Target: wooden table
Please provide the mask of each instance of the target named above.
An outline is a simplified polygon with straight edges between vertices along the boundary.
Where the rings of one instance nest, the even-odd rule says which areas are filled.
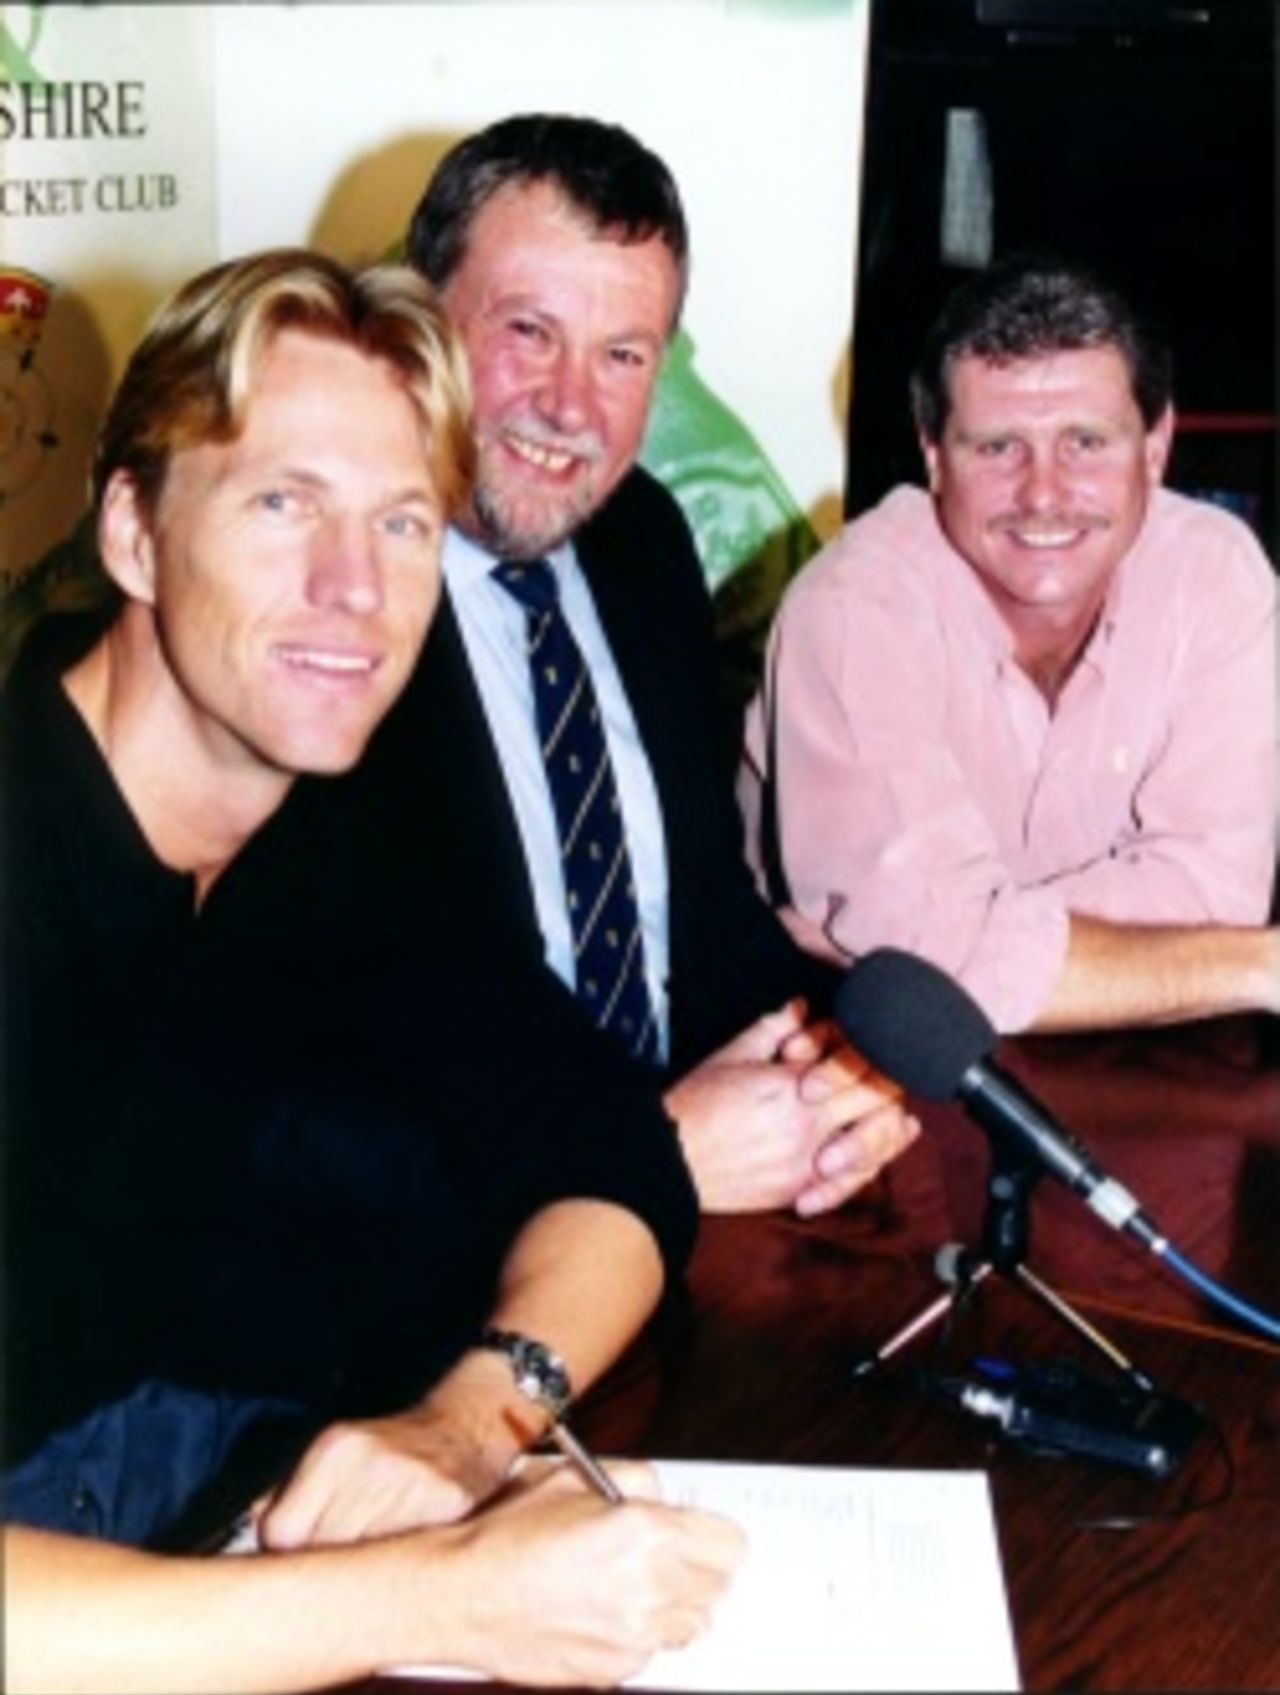
[[[600,1452],[825,1464],[985,1468],[990,1476],[1023,1682],[1030,1690],[1280,1689],[1280,1350],[1258,1343],[1047,1178],[1033,1196],[1029,1264],[1098,1324],[1168,1391],[1201,1405],[1221,1431],[1221,1444],[1204,1438],[1173,1478],[1155,1482],[1083,1460],[1030,1456],[992,1440],[985,1427],[919,1393],[913,1368],[929,1359],[931,1340],[924,1337],[869,1380],[853,1381],[853,1363],[940,1289],[932,1264],[941,1243],[975,1241],[983,1212],[988,1143],[954,1108],[927,1110],[927,1135],[870,1190],[835,1216],[804,1222],[781,1215],[705,1220],[684,1300],[677,1301],[583,1403],[577,1421]],[[1009,1043],[1001,1058],[1141,1201],[1179,1250],[1239,1294],[1280,1314],[1280,1061],[1275,1028],[1242,1018],[1164,1032]],[[1107,1375],[1107,1367],[1013,1280],[989,1277],[949,1343],[958,1364],[984,1352],[1023,1362],[1068,1356]],[[1131,1530],[1090,1528],[1090,1519],[1148,1517]]]

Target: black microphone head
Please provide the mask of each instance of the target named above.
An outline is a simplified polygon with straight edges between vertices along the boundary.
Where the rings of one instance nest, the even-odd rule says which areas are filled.
[[[835,999],[835,1017],[846,1037],[876,1068],[914,1094],[936,1100],[953,1099],[968,1068],[989,1056],[997,1041],[996,1032],[982,1010],[955,981],[923,957],[886,946],[863,955],[847,975]]]

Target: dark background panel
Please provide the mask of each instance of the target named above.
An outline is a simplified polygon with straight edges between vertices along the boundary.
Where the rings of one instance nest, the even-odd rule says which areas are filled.
[[[944,256],[941,239],[949,112],[979,113],[992,253],[1043,244],[1103,267],[1142,308],[1165,323],[1174,346],[1180,428],[1170,478],[1177,486],[1220,497],[1244,512],[1276,555],[1276,15],[1269,0],[1221,0],[1196,6],[1116,0],[873,0],[849,439],[848,514],[862,511],[895,483],[921,477],[907,406],[907,378],[920,338],[948,291],[971,272]]]

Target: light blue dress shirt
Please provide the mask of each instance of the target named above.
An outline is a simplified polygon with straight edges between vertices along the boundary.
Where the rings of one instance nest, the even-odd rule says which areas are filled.
[[[444,577],[473,674],[481,696],[518,825],[548,964],[570,988],[575,982],[574,946],[562,875],[559,837],[536,725],[535,707],[526,649],[526,615],[521,605],[489,575],[498,559],[452,528],[447,534],[443,558]],[[562,608],[590,672],[602,716],[617,787],[637,895],[648,987],[657,1022],[662,1058],[669,1052],[667,983],[669,967],[667,859],[659,798],[626,694],[588,586],[571,544],[566,543],[546,556],[559,585]]]

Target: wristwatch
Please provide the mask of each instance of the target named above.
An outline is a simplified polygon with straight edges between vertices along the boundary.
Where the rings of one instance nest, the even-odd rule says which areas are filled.
[[[480,1336],[477,1346],[501,1354],[508,1360],[516,1389],[530,1401],[545,1411],[552,1423],[558,1421],[570,1403],[572,1392],[567,1370],[561,1358],[543,1343],[519,1333],[488,1327]]]

